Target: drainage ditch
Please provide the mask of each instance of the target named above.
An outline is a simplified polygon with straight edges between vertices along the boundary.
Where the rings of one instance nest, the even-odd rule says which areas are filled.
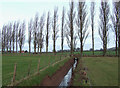
[[[64,77],[62,81],[59,86],[59,87],[63,88],[62,87],[66,88],[65,87],[71,86],[69,85],[72,77],[73,71],[73,69],[74,71],[76,67],[78,62],[78,58],[74,58],[74,63],[72,67],[70,68],[68,72]]]

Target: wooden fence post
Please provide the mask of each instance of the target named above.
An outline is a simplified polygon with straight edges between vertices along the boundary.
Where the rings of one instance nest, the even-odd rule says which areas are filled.
[[[38,61],[38,74],[39,72],[39,71],[40,59]]]
[[[15,81],[16,71],[16,62],[14,66],[14,71],[12,83],[16,82]]]
[[[30,74],[31,65],[32,61],[31,60],[30,63],[28,67],[28,77]]]
[[[51,63],[52,64],[50,61],[50,56],[48,59],[49,63],[49,67]]]
[[[61,59],[61,54],[60,56],[60,61]]]

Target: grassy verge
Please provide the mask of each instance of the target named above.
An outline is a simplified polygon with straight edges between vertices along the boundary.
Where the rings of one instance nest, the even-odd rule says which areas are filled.
[[[27,80],[22,81],[18,86],[33,86],[40,85],[40,84],[45,76],[48,75],[48,76],[52,76],[52,74],[56,72],[60,67],[64,65],[64,63],[68,61],[69,58],[66,59],[54,65],[50,65],[48,68],[43,71],[42,71],[37,75],[32,77]]]
[[[40,54],[35,55],[31,54],[33,55],[29,54],[24,55],[22,54],[3,54],[2,59],[2,84],[3,86],[11,84],[11,82],[13,75],[14,70],[14,66],[15,62],[17,64],[16,75],[16,79],[17,81],[27,76],[28,74],[28,69],[31,63],[30,75],[35,73],[36,72],[37,72],[38,61],[40,58],[40,66],[39,70],[40,70],[49,65],[50,62],[51,64],[56,62],[60,60],[60,58],[64,58],[66,57],[62,56],[54,55],[56,56],[52,55],[50,56],[45,54],[43,55],[38,55]]]
[[[75,86],[90,86],[88,85],[95,86],[118,86],[118,58],[116,57],[84,57],[82,58],[83,62],[83,66],[87,67],[85,66],[87,66],[88,70],[87,71],[87,76],[89,77],[89,81],[88,84],[86,84],[84,85],[84,81],[81,85],[79,78],[80,80],[80,77],[79,72],[76,72],[75,74],[75,78],[73,82],[74,87]],[[80,64],[78,64],[78,66],[76,70],[79,71],[80,67]]]
[[[74,71],[74,75],[73,84],[71,85],[76,86],[89,86],[90,85],[90,81],[88,80],[86,84],[85,79],[82,78],[87,78],[87,75],[83,75],[82,73],[86,70],[83,70],[84,66],[83,65],[83,60],[81,58],[78,63],[77,67]]]

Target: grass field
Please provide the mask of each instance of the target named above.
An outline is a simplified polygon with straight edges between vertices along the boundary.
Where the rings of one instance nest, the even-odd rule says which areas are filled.
[[[116,55],[116,52],[114,51],[108,50],[106,53],[106,55]],[[93,52],[91,51],[83,51],[83,55],[93,55]],[[94,51],[94,55],[103,55],[103,51]],[[70,54],[70,52],[65,52],[62,54],[66,54],[64,55],[69,54]],[[80,54],[80,52],[74,52],[74,54]],[[63,53],[59,52],[56,54],[59,55]]]
[[[17,64],[16,75],[16,80],[19,80],[27,76],[28,72],[28,68],[29,68],[31,62],[31,68],[30,75],[36,72],[37,72],[38,61],[40,58],[40,69],[41,69],[49,65],[49,63],[54,64],[52,63],[56,63],[55,62],[60,60],[60,56],[56,55],[57,56],[51,55],[52,56],[46,55],[41,55],[37,54],[39,55],[35,55],[31,54],[33,55],[25,54],[27,55],[23,54],[18,54],[20,55],[14,54],[4,54],[2,57],[2,85],[6,85],[10,84],[13,76],[14,69],[14,65],[15,63]],[[66,58],[63,56],[61,56],[61,58]]]
[[[34,86],[38,85],[36,86],[40,85],[41,82],[46,75],[51,76],[52,76],[52,74],[56,72],[62,65],[65,65],[63,64],[69,60],[67,59],[64,60],[60,62],[61,63],[55,64],[53,67],[52,65],[48,68],[45,70],[41,72],[39,72],[41,73],[37,75],[30,78],[30,79],[22,81],[18,86]]]
[[[91,86],[118,86],[118,58],[116,57],[84,57],[82,58],[83,62],[83,66],[87,67],[88,68],[87,75],[88,76],[90,80],[89,81]],[[79,86],[82,85],[78,82],[76,81],[79,80],[80,75],[78,74],[74,75],[76,76],[74,81],[73,84],[75,86]],[[79,70],[78,67],[77,69]],[[86,86],[88,86],[87,84]]]
[[[16,80],[18,81],[23,78],[27,76],[28,74],[28,69],[31,62],[31,66],[30,75],[35,74],[33,73],[37,72],[38,61],[40,58],[40,66],[39,70],[40,70],[47,66],[51,63],[51,64],[55,63],[55,62],[60,60],[60,56],[61,58],[65,58],[64,55],[69,55],[70,53],[71,52],[67,52],[63,53],[63,55],[62,57],[61,55],[62,53],[56,53],[56,54],[54,57],[53,53],[44,54],[46,53],[40,54],[31,54],[27,53],[21,54],[3,54],[2,57],[2,85],[7,85],[11,84],[12,78],[13,78],[14,66],[15,62],[17,65],[16,76]],[[117,72],[118,74],[118,65],[117,56],[116,58],[114,57],[83,57],[84,62],[86,62],[83,64],[87,66],[89,70],[88,69],[88,74],[90,78],[92,86],[93,85],[117,85],[117,81],[118,77]],[[59,63],[55,66],[47,68],[46,70],[42,72],[39,76],[35,76],[26,81],[26,80],[21,83],[20,85],[36,85],[41,81],[44,76],[48,74],[49,71],[49,75],[53,74],[59,67],[59,66],[63,65],[63,64],[66,60],[64,61]],[[84,50],[83,55],[92,55],[92,51],[85,51]],[[110,51],[106,53],[109,55],[115,55],[115,51]],[[102,55],[102,51],[97,51],[96,50],[95,55]],[[74,54],[78,54],[81,52],[74,52]],[[97,79],[97,77],[99,74],[100,76]],[[112,82],[108,81],[111,80],[112,80]],[[39,79],[40,77],[41,79]]]

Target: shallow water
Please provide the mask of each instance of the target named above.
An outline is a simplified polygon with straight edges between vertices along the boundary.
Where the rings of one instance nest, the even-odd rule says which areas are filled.
[[[76,67],[77,63],[77,58],[75,58],[75,64],[74,62],[73,67],[70,68],[68,72],[64,77],[62,81],[59,86],[60,88],[64,88],[68,86],[69,86],[69,82],[70,82],[72,75],[72,71],[73,73],[72,69],[73,71]]]

